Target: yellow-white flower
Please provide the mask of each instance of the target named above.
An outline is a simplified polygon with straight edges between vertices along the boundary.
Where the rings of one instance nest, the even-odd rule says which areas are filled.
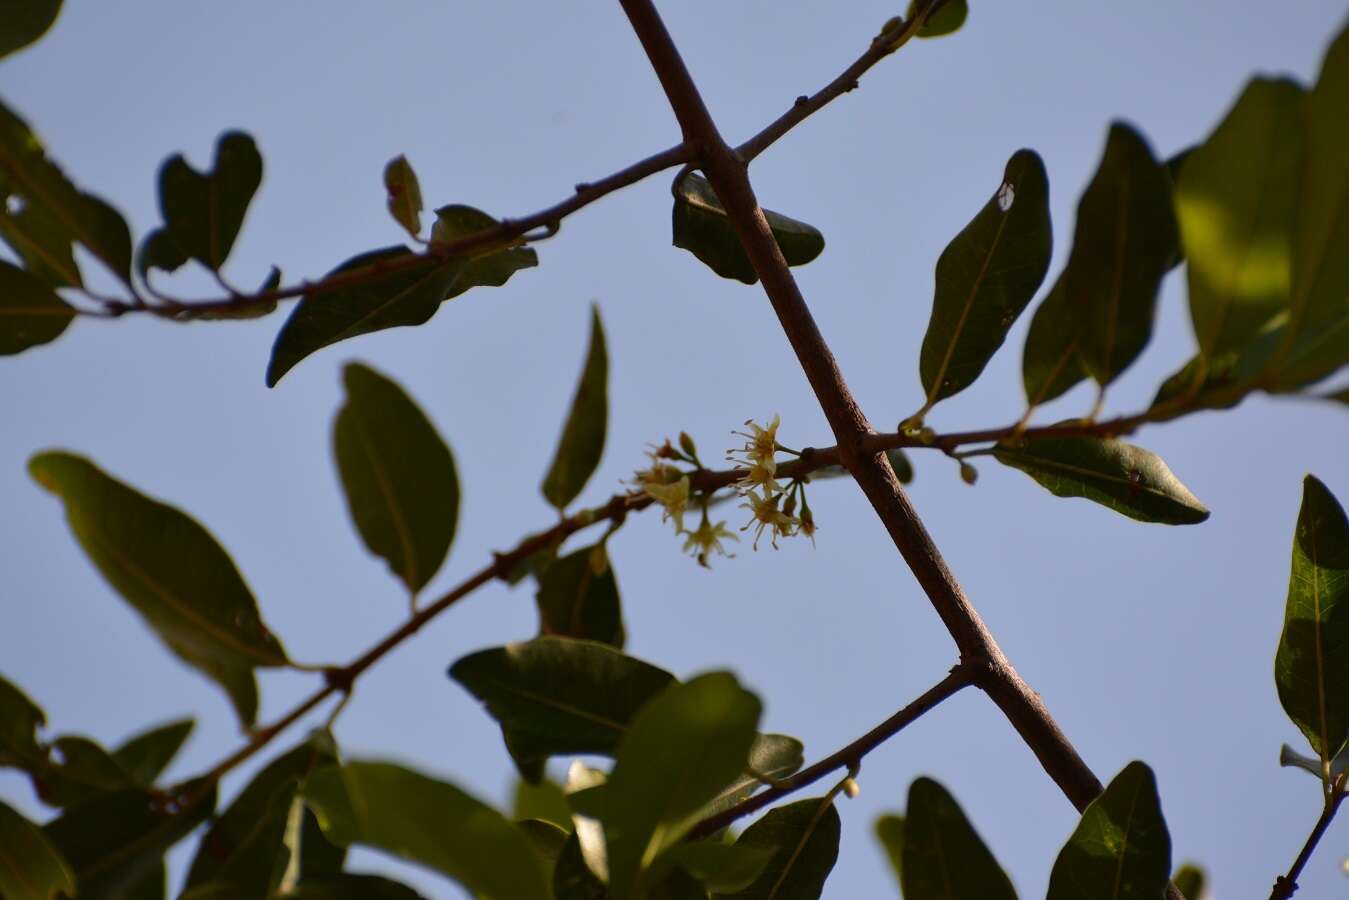
[[[778,508],[782,494],[766,494],[761,496],[751,491],[744,495],[748,502],[740,506],[751,510],[751,520],[739,530],[744,531],[756,526],[753,548],[757,550],[757,543],[765,529],[769,529],[771,543],[777,550],[777,538],[791,536],[799,523],[797,519]]]
[[[662,521],[674,519],[677,533],[684,533],[683,516],[687,508],[690,492],[690,482],[688,476],[683,476],[673,483],[665,484],[648,483],[644,485],[644,492],[664,507]]]
[[[780,415],[775,415],[771,423],[762,427],[748,419],[745,424],[751,429],[751,433],[732,432],[748,439],[741,451],[750,463],[766,466],[774,466],[773,460],[777,447],[776,433],[780,423]]]
[[[738,537],[727,530],[725,521],[711,525],[705,511],[699,529],[689,533],[683,548],[684,552],[693,554],[701,566],[708,567],[708,556],[712,551],[729,558],[734,555],[728,553],[721,542],[726,539],[738,541]]]

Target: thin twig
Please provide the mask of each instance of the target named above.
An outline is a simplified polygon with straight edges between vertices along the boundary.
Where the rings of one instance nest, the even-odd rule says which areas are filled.
[[[1346,794],[1341,790],[1335,789],[1327,796],[1323,810],[1301,851],[1286,874],[1277,877],[1270,895],[1270,900],[1289,900],[1298,889],[1297,880],[1335,815]]]

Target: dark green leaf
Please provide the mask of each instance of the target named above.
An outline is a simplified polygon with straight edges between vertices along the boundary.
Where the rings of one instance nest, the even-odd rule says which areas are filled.
[[[772,855],[753,883],[730,896],[743,900],[812,900],[822,896],[824,885],[837,859],[841,829],[840,817],[832,802],[825,803],[823,798],[810,798],[797,801],[772,810],[745,830],[736,841],[735,847],[762,849]]]
[[[905,818],[888,813],[879,817],[875,822],[874,829],[877,838],[882,845],[891,868],[897,882],[902,880],[905,827]]]
[[[252,138],[239,130],[221,134],[216,144],[213,169],[203,174],[192,168],[180,154],[170,157],[161,168],[159,178],[160,206],[166,230],[183,253],[210,269],[218,270],[228,257],[242,224],[249,205],[262,179],[263,161]]]
[[[290,861],[290,850],[285,841],[288,822],[293,804],[297,802],[298,780],[292,779],[277,790],[270,799],[262,816],[253,822],[247,834],[216,875],[217,882],[233,885],[246,897],[268,897],[279,885]]]
[[[587,865],[581,846],[578,832],[571,835],[563,847],[554,869],[552,887],[555,900],[607,900],[608,893],[604,883]]]
[[[499,813],[452,786],[389,763],[353,762],[321,769],[310,776],[303,790],[329,838],[342,845],[364,844],[435,869],[462,883],[470,891],[505,900],[549,900],[549,890],[541,861],[525,835]]]
[[[614,900],[641,896],[646,867],[665,849],[674,845],[696,820],[696,813],[744,770],[762,707],[758,698],[743,689],[730,673],[711,673],[666,688],[638,712],[619,745],[615,765],[604,791],[604,821],[611,889]]]
[[[409,887],[379,876],[343,873],[325,877],[303,880],[291,891],[285,895],[288,900],[375,900],[425,900],[422,896]]]
[[[122,895],[120,900],[165,900],[167,893],[167,869],[162,858],[144,867],[140,874],[129,882]]]
[[[580,493],[600,462],[606,438],[608,411],[608,358],[604,331],[597,307],[593,307],[589,348],[585,365],[551,466],[542,485],[543,496],[555,507],[562,510]]]
[[[188,717],[146,731],[131,738],[113,751],[113,757],[136,783],[144,787],[151,787],[177,754],[193,729],[196,721]]]
[[[700,175],[688,173],[674,183],[673,244],[692,253],[718,275],[752,285],[757,282],[758,277],[723,206],[708,181]],[[769,210],[764,210],[769,226],[788,265],[799,266],[811,262],[823,251],[825,243],[822,234],[812,226]]]
[[[922,38],[929,38],[945,36],[953,33],[963,26],[968,16],[968,0],[911,0],[904,18],[911,19],[919,12],[920,4],[929,7],[940,4],[936,11],[930,14],[921,28],[917,31],[916,36]]]
[[[23,766],[46,762],[47,751],[40,745],[37,731],[47,723],[44,711],[7,679],[0,675],[0,766]]]
[[[149,282],[149,273],[152,268],[172,273],[187,262],[189,258],[179,246],[170,232],[164,226],[149,232],[141,242],[137,250],[135,263],[137,271],[143,281]]]
[[[53,761],[46,766],[30,768],[37,793],[44,802],[61,807],[71,807],[98,794],[140,786],[114,758],[96,742],[82,736],[63,736],[52,742]]]
[[[1209,511],[1175,476],[1161,458],[1150,452],[1119,440],[1088,437],[1035,438],[1015,447],[996,447],[993,454],[1000,462],[1023,471],[1057,496],[1086,498],[1139,521],[1169,524],[1195,524],[1208,519]]]
[[[1349,696],[1342,687],[1349,682],[1349,522],[1341,505],[1325,485],[1311,475],[1306,477],[1293,545],[1291,570],[1284,625],[1275,659],[1275,678],[1280,700],[1290,719],[1300,728],[1325,766],[1345,745],[1349,730]]]
[[[1287,303],[1290,280],[1290,247],[1300,173],[1302,88],[1290,80],[1254,79],[1208,140],[1190,155],[1176,190],[1176,210],[1186,255],[1190,311],[1201,353],[1210,360],[1245,348]]]
[[[258,704],[253,668],[287,665],[288,660],[280,643],[262,623],[255,600],[227,553],[203,527],[179,510],[148,498],[105,474],[85,458],[62,452],[46,452],[33,457],[28,466],[35,481],[61,498],[74,535],[98,569],[182,660],[220,684],[228,693],[242,722],[252,725]]]
[[[123,897],[130,886],[140,883],[147,871],[159,865],[164,851],[187,835],[213,811],[215,802],[215,787],[199,781],[186,784],[182,798],[166,799],[140,788],[99,795],[66,811],[62,816],[44,826],[47,838],[63,855],[77,878],[79,900],[116,900]]]
[[[1349,388],[1348,388],[1322,395],[1322,399],[1345,405],[1349,405]]]
[[[8,7],[0,19],[0,59],[37,41],[56,21],[62,6],[62,0],[21,0]]]
[[[553,869],[569,836],[569,831],[552,822],[539,819],[516,820],[517,826],[529,840],[544,866],[550,881]]]
[[[1079,338],[1078,312],[1067,291],[1067,274],[1066,270],[1058,278],[1033,315],[1023,354],[1023,383],[1029,406],[1034,407],[1058,397],[1088,377],[1078,352]]]
[[[804,748],[802,742],[790,736],[778,734],[757,734],[751,747],[747,765],[744,772],[728,785],[701,811],[699,818],[705,818],[726,810],[747,798],[763,783],[761,779],[782,779],[797,771],[804,762]]]
[[[265,382],[271,387],[302,359],[324,347],[352,337],[394,327],[420,325],[429,320],[450,291],[462,270],[462,262],[418,255],[402,246],[394,246],[354,256],[324,277],[324,282],[339,276],[357,279],[343,287],[304,295],[280,331],[273,347]]]
[[[22,255],[40,248],[47,254],[46,263],[64,269],[65,247],[74,242],[80,242],[126,284],[130,283],[132,253],[130,232],[120,214],[97,197],[80,192],[46,156],[42,145],[26,124],[0,103],[0,185],[7,196],[0,198],[0,207],[19,203],[25,208],[33,207],[33,215],[26,217],[9,217],[6,227],[7,235],[31,227],[33,231],[23,231],[24,237],[9,240],[17,246],[29,248]],[[70,272],[62,276],[66,283],[71,283]]]
[[[1169,879],[1171,850],[1169,834],[1161,810],[1153,772],[1142,762],[1134,762],[1125,767],[1087,808],[1073,834],[1057,858],[1050,877],[1047,900],[1155,900],[1163,894]]]
[[[324,732],[316,732],[310,739],[272,761],[257,774],[204,834],[191,864],[186,885],[192,887],[221,880],[225,869],[247,843],[256,825],[267,817],[273,799],[290,784],[301,781],[318,767],[337,763],[337,755],[329,737]],[[340,872],[346,851],[334,846],[324,837],[312,812],[303,813],[301,837],[301,873],[306,877]]]
[[[38,277],[0,260],[0,355],[13,355],[32,347],[51,342],[61,335],[76,315],[76,311],[62,300],[49,285]]]
[[[420,232],[421,226],[420,217],[423,210],[423,201],[417,177],[406,157],[401,154],[389,161],[384,170],[383,179],[387,197],[387,207],[394,220],[408,232],[411,237],[416,238]]]
[[[1270,321],[1271,325],[1240,351],[1228,352],[1217,358],[1206,360],[1200,355],[1191,358],[1185,365],[1162,384],[1152,403],[1153,411],[1171,406],[1174,414],[1196,409],[1220,409],[1233,407],[1258,386],[1261,377],[1275,358],[1287,334],[1280,317]]]
[[[334,423],[334,451],[351,517],[369,550],[388,562],[390,568],[414,596],[431,580],[445,559],[455,534],[459,510],[459,487],[453,454],[419,407],[395,382],[361,364],[351,363],[342,370],[347,398]]]
[[[1172,882],[1187,900],[1203,900],[1207,879],[1203,869],[1192,863],[1186,863],[1179,867],[1171,878]]]
[[[10,246],[22,262],[25,269],[52,287],[82,287],[82,276],[73,255],[71,237],[50,209],[23,200],[9,201],[11,193],[5,174],[0,170],[0,235]],[[11,202],[17,207],[11,210]]]
[[[745,889],[754,884],[774,856],[774,849],[739,843],[727,844],[712,839],[675,845],[665,852],[658,864],[680,867],[707,891],[717,892],[718,896]]]
[[[4,803],[0,801],[0,895],[10,900],[53,900],[61,896],[74,896],[76,887],[74,876],[63,857],[49,842],[41,829]]]
[[[936,297],[920,353],[920,376],[927,397],[924,410],[971,385],[1003,342],[1008,331],[1028,304],[1045,277],[1052,250],[1052,235],[1048,201],[1048,181],[1042,161],[1033,150],[1018,150],[1008,161],[999,187],[970,223],[948,244],[936,264]]]
[[[535,785],[521,779],[516,785],[512,810],[512,817],[518,821],[534,819],[550,822],[568,831],[573,828],[571,813],[565,794],[561,786],[550,780],[544,779]]]
[[[602,544],[576,551],[554,562],[542,575],[537,596],[541,634],[594,640],[621,649],[624,643],[625,635],[618,589],[612,566]],[[605,562],[604,571],[596,573],[593,561],[596,551]]]
[[[905,900],[1016,900],[1016,893],[1010,881],[949,792],[931,778],[917,778],[910,787],[904,822],[901,874],[902,891]]]
[[[487,706],[488,712],[499,722],[519,762],[541,761],[558,754],[592,754],[613,755],[634,714],[675,679],[671,674],[598,643],[553,637],[547,637],[478,652],[456,661],[449,674]]]
[[[476,286],[496,287],[504,285],[515,272],[538,265],[537,254],[533,249],[522,246],[520,238],[509,238],[477,249],[461,260],[463,270],[448,292],[446,299],[451,299]],[[472,207],[460,205],[450,205],[437,208],[430,244],[435,248],[499,226],[499,222],[487,214]]]

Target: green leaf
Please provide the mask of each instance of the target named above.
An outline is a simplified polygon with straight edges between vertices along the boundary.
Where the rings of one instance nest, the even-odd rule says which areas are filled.
[[[281,645],[261,621],[254,598],[227,553],[203,527],[181,511],[151,499],[112,478],[83,457],[52,450],[32,457],[28,468],[36,481],[64,501],[68,522],[87,555],[113,587],[135,608],[177,656],[224,687],[244,725],[251,725],[256,715],[257,697],[253,668],[283,666],[289,662]]]
[[[142,280],[148,283],[150,269],[157,269],[172,273],[186,263],[189,258],[166,227],[159,227],[148,233],[137,248],[135,260],[136,270]]]
[[[1190,311],[1201,353],[1209,359],[1244,349],[1287,304],[1290,286],[1290,249],[1300,172],[1303,88],[1290,80],[1254,79],[1210,137],[1188,157],[1176,190],[1176,210],[1186,255]]]
[[[516,820],[516,825],[529,840],[545,868],[547,877],[551,880],[553,869],[571,832],[554,823],[540,819]]]
[[[708,181],[700,175],[689,173],[674,182],[673,245],[692,253],[718,275],[752,285],[758,281],[758,277],[722,204]],[[789,266],[799,266],[811,262],[823,251],[825,243],[822,234],[810,225],[766,209],[764,213],[777,244]]]
[[[502,240],[477,249],[462,260],[462,272],[449,291],[445,299],[451,299],[476,286],[502,287],[516,271],[538,265],[537,254],[533,249],[522,246],[522,240],[517,237]],[[437,219],[433,227],[430,244],[433,249],[486,230],[498,227],[501,223],[489,215],[472,207],[461,205],[448,205],[436,209]]]
[[[338,762],[330,737],[317,731],[311,738],[271,762],[258,773],[203,835],[189,870],[186,886],[192,887],[222,880],[225,870],[247,845],[258,823],[266,819],[275,797],[290,785],[302,781],[314,770]],[[302,877],[325,875],[340,871],[346,852],[330,843],[324,836],[313,813],[304,811],[300,836]]]
[[[608,560],[603,544],[576,551],[554,562],[542,575],[537,596],[541,634],[593,640],[622,649],[625,635],[618,589],[612,565]],[[596,553],[605,561],[604,571],[596,574],[593,559]]]
[[[80,270],[75,260],[70,236],[48,208],[30,203],[20,198],[11,211],[10,192],[4,173],[0,170],[0,202],[0,224],[0,235],[16,254],[27,271],[52,287],[82,287],[82,278]]]
[[[1204,870],[1196,864],[1186,863],[1179,867],[1172,877],[1171,881],[1180,891],[1187,900],[1202,900],[1205,891],[1207,880]]]
[[[1349,387],[1338,391],[1329,393],[1321,396],[1321,399],[1345,405],[1349,405]]]
[[[4,803],[0,801],[0,895],[10,900],[54,900],[62,896],[74,896],[76,888],[74,876],[62,855],[49,842],[41,829]]]
[[[1209,511],[1175,476],[1162,459],[1151,452],[1119,440],[1088,437],[1035,438],[1015,447],[995,447],[994,456],[1002,463],[1025,472],[1056,496],[1086,498],[1139,521],[1169,524],[1196,524],[1208,519]]]
[[[905,828],[905,819],[899,815],[888,814],[878,817],[874,825],[874,832],[886,855],[889,864],[897,882],[902,881]]]
[[[70,807],[100,794],[139,786],[130,774],[105,750],[93,740],[79,736],[63,736],[52,742],[54,760],[44,765],[28,768],[38,795],[46,803],[61,807]]]
[[[841,830],[839,814],[833,803],[820,798],[807,798],[773,809],[746,829],[736,841],[735,847],[760,849],[772,855],[753,883],[729,896],[744,900],[811,900],[822,896],[825,882],[837,860]]]
[[[904,900],[1015,900],[1016,893],[1010,881],[950,793],[931,778],[917,778],[910,787],[904,821],[901,881]]]
[[[744,844],[728,844],[713,840],[706,840],[689,843],[677,844],[664,853],[658,865],[678,866],[695,879],[707,891],[715,892],[720,896],[745,889],[754,884],[774,855],[773,849]]]
[[[287,869],[291,854],[285,840],[288,823],[299,786],[298,780],[291,780],[278,789],[269,802],[263,815],[251,824],[248,834],[220,869],[216,877],[219,882],[233,885],[245,896],[268,897],[279,885]]]
[[[711,673],[666,688],[638,712],[619,745],[615,765],[604,791],[604,821],[610,877],[609,884],[614,900],[624,900],[641,895],[645,870],[661,851],[675,844],[696,820],[695,814],[744,769],[762,707],[758,698],[743,689],[730,673]]]
[[[342,845],[357,843],[371,846],[407,860],[429,866],[462,883],[470,891],[491,897],[517,900],[548,900],[549,892],[543,867],[528,838],[501,814],[450,785],[386,762],[353,762],[325,768],[310,776],[303,791],[330,839]]]
[[[39,742],[37,731],[46,724],[45,712],[25,694],[4,677],[0,675],[0,766],[17,766],[24,767],[36,763],[45,763],[48,754]]]
[[[968,18],[968,7],[967,0],[945,0],[935,12],[930,15],[915,35],[920,38],[930,38],[946,36],[960,29]],[[919,12],[921,0],[911,0],[904,18],[911,19]],[[928,0],[924,5],[931,7],[942,0]]]
[[[0,260],[0,355],[13,355],[32,347],[51,342],[61,335],[78,313],[64,302],[47,283],[36,276]]]
[[[347,398],[335,421],[333,437],[335,455],[350,513],[368,550],[385,560],[411,593],[416,595],[437,572],[447,555],[456,531],[460,496],[456,467],[450,450],[421,409],[395,382],[363,365],[351,362],[342,371]]]
[[[1267,328],[1241,350],[1228,352],[1214,359],[1206,359],[1198,354],[1162,384],[1152,403],[1153,410],[1174,407],[1168,412],[1176,414],[1195,409],[1223,409],[1233,407],[1259,386],[1261,377],[1276,357],[1286,335],[1283,316],[1271,320]]]
[[[221,135],[217,141],[213,168],[204,174],[193,169],[180,154],[172,156],[161,167],[159,177],[159,201],[167,232],[180,251],[209,269],[218,271],[229,256],[251,201],[262,180],[263,160],[252,138],[243,132],[231,131]]]
[[[518,763],[545,760],[551,755],[576,754],[613,755],[630,722],[642,706],[676,680],[669,673],[601,644],[556,637],[542,637],[532,641],[484,650],[459,659],[450,669],[450,676],[481,700],[502,728]]]
[[[22,0],[11,5],[0,19],[0,59],[35,42],[52,27],[58,16],[62,6],[62,0]]]
[[[165,900],[167,893],[167,871],[163,858],[144,867],[143,871],[127,885],[122,896],[121,900]]]
[[[423,202],[417,175],[406,158],[401,154],[389,161],[384,170],[383,179],[387,195],[387,207],[394,220],[406,230],[414,240],[419,234],[421,229],[420,217],[423,210]]]
[[[43,248],[59,257],[63,264],[65,257],[63,247],[73,242],[81,243],[125,284],[129,284],[132,254],[130,233],[125,221],[115,210],[97,197],[80,192],[46,156],[42,145],[26,124],[0,103],[0,184],[6,196],[0,198],[0,207],[18,202],[25,208],[32,207],[35,213],[29,218],[9,217],[6,232],[28,227],[34,228],[19,244]]]
[[[1061,273],[1033,316],[1023,352],[1023,383],[1029,406],[1034,407],[1058,397],[1088,377],[1078,352],[1079,330],[1077,311],[1067,290],[1067,271]]]
[[[285,896],[290,900],[351,900],[356,897],[362,900],[425,900],[412,888],[379,876],[341,873],[330,876],[304,880]]]
[[[46,836],[64,856],[76,877],[79,900],[115,900],[124,896],[128,887],[139,883],[146,873],[161,863],[163,852],[187,835],[209,816],[215,805],[215,787],[199,781],[185,785],[182,797],[167,799],[140,788],[99,795],[66,811],[63,815],[43,827]]]
[[[597,306],[592,308],[590,344],[585,365],[551,466],[542,485],[543,496],[559,510],[564,509],[581,491],[599,464],[605,444],[608,414],[608,358],[604,331]]]
[[[1052,235],[1048,201],[1048,182],[1043,163],[1033,150],[1019,150],[1008,161],[999,187],[970,223],[948,244],[937,262],[935,298],[920,357],[920,376],[926,395],[925,409],[971,385],[1006,338],[1007,332],[1034,296],[1047,271],[1052,250]]]
[[[189,717],[148,730],[129,739],[113,751],[113,757],[138,785],[145,787],[152,786],[177,754],[195,727],[195,721]]]
[[[578,831],[570,836],[562,849],[554,869],[552,887],[555,900],[607,900],[608,892],[603,881],[588,867],[580,844]]]
[[[745,771],[723,788],[719,793],[699,814],[699,820],[722,812],[748,798],[763,782],[760,777],[768,779],[782,779],[796,772],[804,763],[804,747],[801,741],[793,737],[779,734],[757,734],[751,747]]]
[[[274,343],[266,377],[269,388],[300,361],[320,349],[346,339],[392,327],[420,325],[429,320],[450,291],[464,266],[459,260],[440,260],[433,256],[419,256],[403,246],[393,246],[353,256],[323,278],[324,282],[339,276],[358,279],[340,288],[305,294],[283,326]]]
[[[1342,688],[1349,680],[1349,522],[1340,503],[1324,484],[1309,474],[1304,481],[1303,496],[1293,543],[1291,570],[1284,625],[1275,660],[1275,679],[1281,703],[1290,719],[1298,726],[1326,767],[1345,745],[1349,732],[1349,697]]]
[[[560,785],[548,779],[543,779],[537,784],[532,784],[524,780],[517,781],[512,809],[512,818],[518,821],[534,819],[552,823],[567,831],[573,828],[571,812],[565,793]]]
[[[1169,879],[1171,850],[1169,834],[1162,814],[1152,771],[1142,762],[1132,762],[1122,770],[1087,808],[1073,834],[1058,856],[1051,874],[1047,900],[1154,900],[1163,895]]]

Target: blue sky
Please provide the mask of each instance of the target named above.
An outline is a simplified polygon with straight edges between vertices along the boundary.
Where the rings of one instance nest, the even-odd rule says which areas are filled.
[[[685,428],[714,459],[743,420],[781,413],[784,444],[831,444],[826,425],[760,290],[718,279],[670,242],[668,178],[656,177],[575,215],[506,288],[473,291],[444,307],[429,325],[360,338],[310,357],[270,391],[262,377],[280,315],[249,324],[78,321],[57,343],[0,361],[0,669],[47,709],[54,733],[84,732],[108,743],[175,715],[197,715],[199,728],[171,774],[184,777],[209,765],[240,738],[223,694],[175,661],[82,558],[54,501],[26,477],[26,457],[48,446],[85,452],[116,475],[197,515],[232,553],[295,658],[343,662],[397,623],[405,607],[398,583],[363,549],[347,517],[328,449],[342,363],[357,358],[400,380],[452,444],[465,487],[457,545],[430,591],[449,585],[554,516],[538,493],[584,352],[589,304],[598,302],[610,336],[612,414],[604,462],[581,501],[602,500],[641,462],[644,444]],[[500,216],[521,215],[679,139],[674,120],[617,4],[403,4],[71,2],[46,40],[0,64],[0,97],[26,118],[77,182],[119,206],[140,235],[159,222],[153,186],[160,160],[177,151],[204,167],[219,132],[242,127],[259,140],[267,173],[227,271],[241,284],[259,282],[274,262],[291,278],[319,275],[352,254],[401,239],[384,210],[381,167],[400,152],[416,166],[428,204],[469,203]],[[1253,398],[1234,411],[1203,414],[1139,434],[1214,512],[1208,523],[1188,528],[1142,525],[1080,500],[1056,500],[1019,473],[985,461],[974,489],[939,454],[917,455],[913,502],[1007,653],[1103,780],[1137,757],[1155,768],[1177,856],[1203,862],[1222,897],[1260,896],[1295,855],[1320,808],[1316,781],[1276,765],[1279,743],[1301,741],[1280,710],[1271,677],[1302,475],[1312,471],[1349,502],[1345,414],[1332,406]],[[917,364],[938,253],[996,188],[1006,158],[1022,145],[1037,149],[1049,170],[1057,272],[1065,258],[1077,197],[1096,164],[1111,119],[1128,119],[1166,156],[1204,137],[1255,72],[1312,77],[1345,9],[1337,0],[1305,0],[1270,13],[1212,0],[1146,3],[979,4],[955,38],[912,44],[756,161],[752,175],[763,203],[820,227],[829,245],[797,278],[856,395],[877,426],[888,429],[922,404]],[[766,700],[764,727],[801,736],[812,760],[849,741],[939,680],[955,650],[859,492],[841,480],[811,489],[820,535],[698,569],[654,515],[634,518],[610,543],[635,654],[682,675],[729,667]],[[932,774],[953,791],[1026,898],[1042,895],[1053,860],[1077,816],[989,701],[967,691],[867,758],[858,799],[842,802],[843,848],[826,897],[896,896],[870,827],[878,813],[901,809],[911,779]],[[397,758],[502,803],[512,776],[494,724],[443,672],[459,655],[529,635],[537,625],[528,588],[490,587],[455,609],[363,679],[336,732],[348,755]],[[843,69],[896,9],[881,3],[803,4],[693,0],[661,10],[725,135],[740,140]],[[940,431],[1003,425],[1021,415],[1020,355],[1028,314],[977,384],[929,416]],[[1134,412],[1193,350],[1181,273],[1166,282],[1157,340],[1110,394],[1107,412]],[[1343,893],[1349,824],[1334,825],[1301,883],[1309,898]],[[262,681],[264,721],[311,688],[313,677],[268,673]],[[1039,414],[1041,423],[1087,411],[1093,396],[1081,387]],[[38,815],[26,781],[0,771],[0,797]],[[455,887],[422,872],[406,875],[432,897],[459,897]],[[214,292],[190,273],[170,283],[187,298]],[[386,858],[360,853],[356,868],[393,870]]]

